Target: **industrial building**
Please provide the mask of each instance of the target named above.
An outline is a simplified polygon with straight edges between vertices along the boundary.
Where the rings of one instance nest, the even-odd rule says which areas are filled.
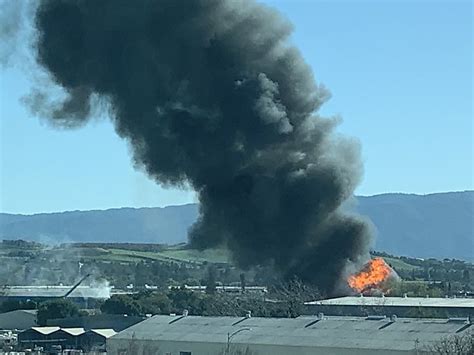
[[[305,314],[310,315],[321,313],[329,315],[354,316],[381,315],[389,315],[394,314],[400,317],[440,317],[444,318],[455,317],[474,317],[474,298],[432,298],[410,297],[375,297],[359,296],[357,297],[344,297],[308,302],[305,303]]]
[[[33,327],[29,329],[22,332],[18,334],[18,344],[21,349],[31,348],[30,349],[41,347],[45,347],[49,344],[53,344],[55,343],[51,338],[51,334],[61,329],[58,327]]]
[[[215,288],[217,292],[220,292],[234,294],[239,294],[244,292],[246,293],[261,294],[265,294],[268,292],[268,288],[265,286],[245,286],[243,289],[241,286],[237,286],[217,285]],[[196,286],[191,286],[185,285],[183,286],[169,286],[168,289],[183,289],[195,292],[206,293],[207,286],[200,285]]]
[[[94,329],[113,329],[116,331],[121,331],[129,327],[146,319],[146,317],[114,314],[98,314],[94,315],[87,315],[76,317],[72,317],[53,319],[48,319],[46,326],[57,326],[63,328],[83,328],[87,330]]]
[[[105,351],[106,339],[116,334],[115,330],[109,329],[92,329],[87,331],[82,328],[39,327],[33,327],[18,334],[18,345],[20,349],[28,349],[43,348],[44,350],[57,349],[74,349],[86,351],[96,350]]]
[[[85,351],[106,351],[106,340],[117,333],[112,329],[91,329],[80,336],[79,339],[80,348]]]
[[[37,325],[37,310],[15,310],[10,312],[0,313],[0,330],[22,330],[30,328]]]
[[[427,347],[446,336],[467,334],[471,329],[471,323],[466,319],[404,319],[395,317],[333,317],[321,315],[316,317],[282,318],[223,317],[179,316],[157,315],[125,330],[107,340],[107,355],[141,355],[146,354],[169,355],[211,355],[234,354],[269,355],[366,354],[426,354]]]
[[[65,297],[67,294],[67,299],[77,304],[81,308],[87,309],[96,307],[100,301],[110,297],[110,289],[96,288],[88,286],[62,286],[8,286],[0,288],[0,303],[7,301],[29,301],[40,302]]]
[[[85,333],[85,330],[82,328],[60,328],[49,335],[49,339],[51,342],[62,346],[62,348],[71,349],[79,349],[79,336]],[[20,337],[24,342],[25,336]]]

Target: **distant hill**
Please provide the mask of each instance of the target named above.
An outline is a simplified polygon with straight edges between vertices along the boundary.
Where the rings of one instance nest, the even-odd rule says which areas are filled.
[[[375,249],[397,255],[417,257],[456,258],[474,261],[474,191],[440,193],[425,195],[403,194],[385,194],[368,197],[358,197],[358,204],[357,209],[359,213],[370,217],[378,231],[378,235]]]
[[[133,242],[177,244],[186,241],[187,230],[197,217],[199,207],[195,204],[180,205],[161,208],[124,208],[104,210],[78,211],[29,215],[0,214],[0,238],[7,239],[19,239],[32,240],[47,243],[70,241],[71,242]]]
[[[375,249],[393,254],[417,257],[456,258],[474,261],[474,191],[465,191],[424,195],[402,194],[385,194],[367,197],[357,197],[357,202],[354,208],[360,213],[369,217],[376,226],[378,233]],[[197,219],[198,207],[195,203],[181,206],[172,206],[161,208],[126,208],[90,211],[82,211],[29,215],[0,214],[0,239],[20,239],[48,242],[76,241],[81,242],[141,242],[174,244],[186,241],[187,228]]]

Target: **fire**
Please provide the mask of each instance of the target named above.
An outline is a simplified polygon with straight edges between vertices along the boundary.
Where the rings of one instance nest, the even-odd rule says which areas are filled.
[[[365,290],[376,287],[388,279],[391,275],[393,271],[386,263],[382,258],[375,258],[368,262],[362,271],[356,274],[349,277],[347,281],[350,287],[359,292],[363,292]]]

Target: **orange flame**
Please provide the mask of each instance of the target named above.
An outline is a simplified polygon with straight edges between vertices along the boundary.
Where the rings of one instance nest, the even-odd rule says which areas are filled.
[[[389,278],[392,272],[392,270],[386,263],[382,258],[375,258],[370,261],[366,265],[363,270],[356,274],[349,277],[348,279],[348,283],[350,287],[359,292],[362,292],[370,288],[376,287]]]

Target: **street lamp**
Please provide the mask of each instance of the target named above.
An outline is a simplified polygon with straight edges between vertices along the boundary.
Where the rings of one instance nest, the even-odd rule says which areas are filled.
[[[241,328],[237,330],[232,333],[227,333],[227,341],[226,354],[228,355],[230,350],[230,346],[231,340],[234,336],[243,331],[248,331],[252,330],[252,328],[246,327],[245,328]]]

